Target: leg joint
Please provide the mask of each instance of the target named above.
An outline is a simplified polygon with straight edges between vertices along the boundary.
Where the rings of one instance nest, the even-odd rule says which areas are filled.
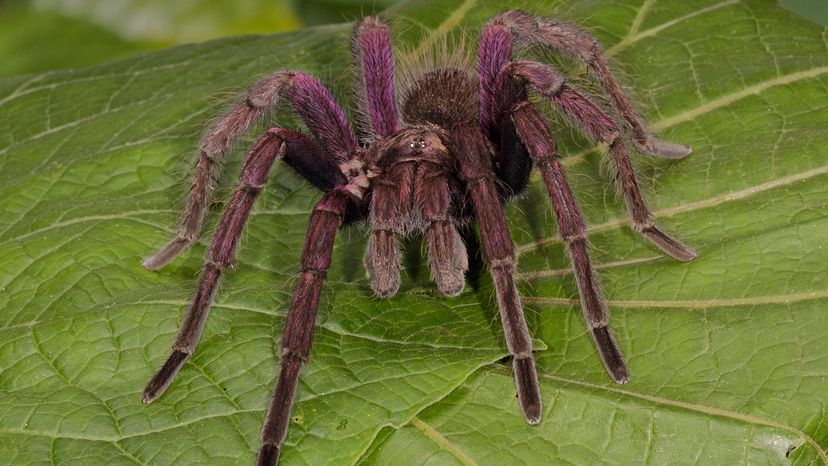
[[[642,233],[653,230],[655,227],[653,220],[649,218],[643,221],[633,221],[633,228],[637,233]]]
[[[204,262],[205,267],[211,267],[219,271],[222,271],[229,268],[232,268],[232,262],[227,262],[221,261],[208,257]]]
[[[573,243],[579,241],[585,241],[587,238],[585,233],[581,232],[577,232],[575,233],[562,233],[561,236],[562,240],[567,243]]]
[[[301,273],[305,274],[305,273],[313,275],[316,277],[324,280],[327,274],[327,270],[324,268],[308,267],[306,266],[301,268]]]
[[[467,184],[479,184],[489,182],[492,180],[492,176],[488,174],[477,172],[478,173],[466,174],[461,173],[460,178]]]
[[[303,364],[307,362],[308,357],[306,352],[292,348],[288,347],[283,347],[281,353],[282,360],[285,360],[289,358],[293,358],[300,361]]]
[[[515,261],[513,256],[509,255],[502,258],[489,259],[488,263],[489,269],[506,269],[510,270],[514,269],[515,265]]]
[[[396,232],[392,222],[379,220],[372,220],[371,229],[372,233],[385,232],[389,234],[393,234]]]
[[[290,85],[296,75],[296,72],[283,71],[275,73],[260,80],[253,85],[248,93],[245,102],[252,109],[263,109],[275,106],[278,101],[279,96],[285,93],[286,87]]]
[[[241,180],[239,183],[239,189],[245,191],[255,194],[260,193],[264,188],[266,184],[258,184],[252,183],[247,180]]]
[[[613,125],[609,127],[600,135],[600,139],[604,142],[609,145],[613,145],[619,142],[621,137],[621,132],[619,128],[613,123]]]
[[[209,151],[206,144],[203,144],[199,154],[200,159],[204,160],[206,163],[211,164],[218,162],[223,152],[213,152]]]

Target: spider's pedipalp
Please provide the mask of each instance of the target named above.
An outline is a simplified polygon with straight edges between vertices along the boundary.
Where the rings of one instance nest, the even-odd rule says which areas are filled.
[[[628,370],[617,344],[608,325],[608,314],[605,301],[589,257],[585,223],[557,155],[556,143],[544,118],[532,105],[527,103],[517,106],[511,114],[520,135],[541,173],[557,218],[560,236],[567,245],[575,276],[583,311],[602,360],[610,376],[618,383],[625,383],[628,379]]]
[[[488,27],[505,27],[512,31],[518,39],[528,44],[537,44],[565,52],[583,62],[601,85],[608,96],[614,110],[623,120],[632,133],[632,138],[638,150],[645,154],[674,159],[681,158],[690,154],[692,150],[689,146],[657,140],[646,127],[626,96],[620,85],[609,69],[598,42],[592,35],[576,27],[566,23],[539,18],[522,11],[515,10],[503,13],[491,20]]]
[[[494,173],[491,166],[491,152],[479,127],[464,125],[452,129],[450,133],[449,149],[457,161],[459,178],[465,182],[467,191],[478,222],[483,252],[495,286],[501,321],[508,348],[513,357],[513,367],[520,405],[525,418],[531,425],[539,422],[541,415],[541,396],[532,351],[532,342],[525,319],[519,294],[514,282],[515,259],[513,243],[508,228],[503,207],[493,179]]]
[[[446,170],[425,162],[417,173],[415,184],[415,203],[419,206],[424,224],[428,248],[428,257],[432,280],[437,284],[439,290],[446,296],[455,296],[463,291],[465,284],[465,274],[468,268],[468,258],[466,249],[450,215],[451,197]]]
[[[348,155],[358,148],[355,137],[342,111],[326,88],[315,78],[307,74],[288,71],[281,71],[268,76],[256,82],[249,90],[246,97],[210,126],[203,136],[201,141],[198,160],[190,192],[178,232],[170,242],[155,254],[141,262],[147,269],[156,270],[166,265],[197,240],[201,231],[216,166],[230,148],[233,142],[255,122],[277,106],[281,97],[286,96],[318,140],[339,159],[347,159]]]
[[[371,231],[365,255],[364,264],[373,291],[378,297],[387,298],[394,296],[400,287],[400,262],[396,237],[397,231],[401,228],[400,221],[401,200],[404,188],[413,184],[414,170],[414,163],[405,163],[397,165],[374,181],[369,222]]]
[[[372,183],[371,213],[369,220],[371,232],[364,262],[372,288],[377,296],[385,298],[395,295],[400,285],[400,265],[396,235],[424,231],[427,238],[431,276],[443,294],[452,296],[461,292],[464,286],[464,277],[468,262],[465,249],[451,217],[452,199],[449,180],[451,161],[446,148],[434,128],[414,127],[402,131],[376,144],[367,156],[368,164],[379,164],[372,169],[379,171]]]
[[[357,78],[357,94],[362,113],[367,115],[367,121],[362,123],[366,132],[370,131],[373,137],[386,137],[398,131],[399,127],[394,86],[394,59],[388,26],[377,17],[366,17],[356,26],[353,44],[353,53]]]

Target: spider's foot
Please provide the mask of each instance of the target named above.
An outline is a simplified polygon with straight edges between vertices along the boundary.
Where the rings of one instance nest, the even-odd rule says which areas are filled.
[[[155,374],[145,388],[142,395],[142,401],[146,404],[151,403],[157,399],[164,393],[175,377],[184,363],[189,358],[190,354],[179,350],[174,350],[159,371]]]
[[[693,260],[698,256],[698,252],[694,249],[669,236],[654,225],[650,225],[641,229],[641,233],[664,252],[679,261],[686,262]]]
[[[531,425],[535,425],[539,423],[541,419],[542,403],[540,394],[537,374],[534,359],[530,356],[526,357],[518,358],[513,359],[513,369],[516,382],[519,403],[524,416],[527,422]]]
[[[398,258],[396,241],[393,235],[385,231],[379,231],[377,235],[372,235],[367,248],[363,263],[367,277],[376,296],[380,298],[390,298],[396,295],[401,283],[399,258]]]
[[[143,260],[142,264],[146,269],[154,271],[162,268],[171,262],[193,242],[179,238],[175,238],[155,254]]]
[[[384,275],[371,276],[371,287],[377,297],[385,299],[395,296],[399,289],[401,282],[399,276],[399,272],[396,274],[391,273]]]
[[[278,462],[280,454],[280,450],[278,446],[265,444],[261,448],[258,455],[256,463],[257,466],[275,466]]]
[[[651,137],[642,143],[636,140],[635,145],[640,152],[648,155],[671,159],[680,159],[692,153],[692,148],[687,145],[662,141]]]
[[[629,379],[629,372],[625,361],[609,328],[605,325],[592,328],[592,333],[600,356],[608,373],[616,383],[623,384],[627,383]]]
[[[440,272],[436,273],[432,272],[432,279],[437,285],[441,293],[445,296],[451,297],[459,295],[464,290],[465,284],[465,271],[460,269],[455,269],[453,270]]]

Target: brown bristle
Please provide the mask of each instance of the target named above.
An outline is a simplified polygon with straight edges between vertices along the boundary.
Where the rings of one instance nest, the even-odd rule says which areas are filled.
[[[446,128],[450,127],[459,123],[477,121],[479,113],[478,81],[475,76],[463,70],[452,68],[444,68],[426,72],[417,79],[404,91],[402,103],[402,116],[405,122],[411,125],[431,123]]]

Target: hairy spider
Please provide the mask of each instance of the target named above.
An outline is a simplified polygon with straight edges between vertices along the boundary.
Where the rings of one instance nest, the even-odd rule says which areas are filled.
[[[196,240],[202,226],[214,168],[234,140],[285,98],[302,119],[315,140],[293,129],[270,128],[253,144],[242,166],[239,183],[213,236],[198,289],[167,360],[143,391],[143,401],[150,404],[166,390],[199,341],[213,296],[224,269],[231,265],[244,225],[257,196],[264,187],[274,161],[280,159],[325,194],[313,209],[301,259],[301,274],[296,285],[281,342],[281,370],[270,407],[265,418],[257,464],[276,464],[286,434],[299,372],[309,356],[320,293],[331,258],[337,229],[366,219],[371,232],[364,263],[373,291],[382,298],[393,297],[400,286],[400,263],[395,236],[412,231],[425,233],[432,279],[443,294],[451,296],[462,292],[469,259],[457,226],[476,220],[486,262],[491,272],[507,347],[511,354],[520,408],[529,424],[540,422],[541,402],[531,340],[514,280],[515,256],[502,205],[526,188],[533,165],[540,171],[572,262],[584,313],[602,361],[613,380],[625,384],[629,372],[609,326],[606,305],[589,258],[585,224],[556,153],[556,142],[545,119],[528,99],[530,92],[552,102],[594,139],[607,145],[634,229],[672,257],[686,262],[697,253],[660,230],[643,200],[623,137],[622,126],[641,153],[676,159],[690,154],[690,147],[653,139],[610,71],[593,36],[570,25],[511,10],[488,21],[480,37],[477,75],[461,64],[414,70],[398,95],[395,91],[394,59],[387,25],[375,17],[364,18],[355,28],[353,46],[360,108],[365,120],[360,142],[330,92],[313,76],[296,71],[280,71],[255,82],[244,99],[213,124],[204,135],[186,210],[177,237],[143,264],[151,270],[162,268]],[[560,51],[581,60],[601,85],[623,126],[566,81],[554,68],[543,63],[513,59],[514,47],[536,45]]]

